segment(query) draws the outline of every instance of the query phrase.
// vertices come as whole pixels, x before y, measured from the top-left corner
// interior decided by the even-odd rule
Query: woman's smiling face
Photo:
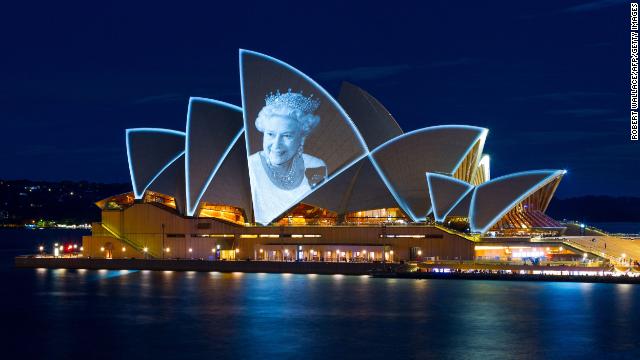
[[[286,116],[282,116],[274,115],[266,121],[264,125],[263,142],[263,149],[266,157],[271,165],[281,165],[289,161],[295,156],[303,141],[302,130],[298,121]]]

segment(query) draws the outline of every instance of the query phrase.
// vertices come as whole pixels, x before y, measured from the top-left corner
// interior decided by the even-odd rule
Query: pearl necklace
[[[304,171],[299,171],[305,167],[302,163],[302,158],[300,153],[297,153],[293,158],[288,169],[283,171],[277,167],[272,165],[266,156],[261,156],[262,162],[268,176],[272,183],[277,187],[284,190],[291,190],[299,186],[304,176]]]

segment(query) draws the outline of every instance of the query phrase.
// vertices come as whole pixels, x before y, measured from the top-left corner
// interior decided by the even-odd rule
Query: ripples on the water
[[[3,321],[2,341],[6,351],[44,358],[238,358],[474,358],[635,358],[640,350],[640,308],[638,301],[640,286],[601,284],[377,279],[360,276],[127,271],[51,270],[18,270],[3,265],[1,274],[5,280],[0,310]]]

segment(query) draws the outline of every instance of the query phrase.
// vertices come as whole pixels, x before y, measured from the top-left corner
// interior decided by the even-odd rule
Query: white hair
[[[264,132],[264,128],[265,122],[275,116],[287,117],[293,119],[298,122],[302,130],[303,136],[307,136],[320,122],[320,117],[311,113],[302,111],[298,109],[294,109],[284,106],[279,106],[267,105],[262,108],[257,117],[255,123],[256,128],[261,132]]]

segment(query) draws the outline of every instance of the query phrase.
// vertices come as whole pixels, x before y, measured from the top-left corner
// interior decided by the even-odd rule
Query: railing
[[[621,264],[616,257],[609,255],[595,247],[585,246],[577,242],[568,239],[564,239],[563,242],[565,245],[573,247],[581,251],[595,255],[609,260],[612,264],[617,265]]]
[[[522,265],[526,263],[528,266],[532,264],[531,261],[517,260],[497,260],[479,258],[472,260],[443,260],[423,261],[422,264],[451,265],[461,264],[472,265]],[[571,260],[567,261],[540,261],[535,265],[542,266],[550,265],[555,266],[573,266],[596,267],[601,265],[602,261],[592,261],[588,262],[582,261]]]
[[[432,225],[441,230],[450,234],[459,236],[471,241],[475,242],[479,242],[481,238],[479,235],[472,235],[460,232],[437,224],[433,225]]]
[[[503,269],[514,268],[524,270],[536,269],[548,271],[566,271],[570,268],[595,269],[600,269],[604,268],[606,264],[602,261],[592,261],[588,262],[574,261],[544,261],[534,264],[530,262],[519,261],[495,260],[487,260],[478,259],[474,260],[448,260],[426,261],[417,263],[416,266],[423,268],[443,267],[448,268],[459,268],[463,269],[484,268]]]
[[[110,235],[124,243],[125,243],[130,246],[134,249],[140,252],[144,253],[144,246],[132,240],[122,236],[112,229],[103,223],[100,223],[101,227],[109,233]],[[158,256],[148,252],[146,253],[151,257],[158,257]]]

